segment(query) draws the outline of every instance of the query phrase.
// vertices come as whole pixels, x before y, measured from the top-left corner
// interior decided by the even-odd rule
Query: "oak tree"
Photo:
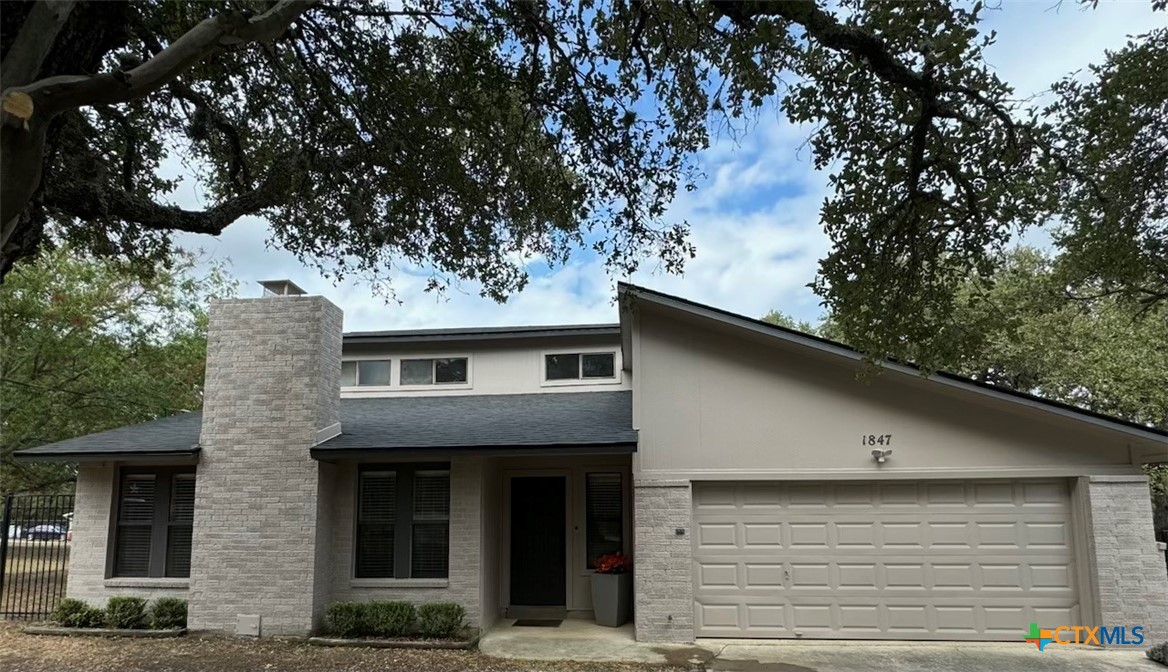
[[[685,223],[670,219],[668,207],[677,192],[698,184],[698,154],[722,128],[745,129],[761,106],[776,103],[791,122],[809,124],[815,166],[830,173],[820,221],[833,242],[814,284],[854,344],[876,357],[905,354],[906,343],[922,343],[953,310],[961,278],[991,273],[992,258],[1026,227],[1051,226],[1084,290],[1148,307],[1168,300],[1165,215],[1168,29],[1142,34],[1084,75],[1055,83],[1053,102],[1041,108],[1019,96],[983,58],[996,36],[985,28],[983,3],[784,0],[580,1],[312,0],[120,3],[29,0],[7,3],[1,19],[3,110],[0,128],[0,274],[44,242],[61,242],[105,256],[163,259],[174,231],[216,234],[245,214],[267,217],[275,243],[335,277],[358,272],[376,281],[403,260],[433,267],[435,286],[456,278],[481,281],[484,293],[499,300],[525,285],[527,259],[562,263],[574,249],[594,248],[617,275],[630,273],[648,256],[677,271],[692,254]],[[194,167],[208,196],[208,208],[194,212],[173,206],[159,165],[178,156]]]

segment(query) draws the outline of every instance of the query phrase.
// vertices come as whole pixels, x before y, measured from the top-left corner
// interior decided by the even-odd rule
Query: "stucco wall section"
[[[353,579],[353,560],[357,466],[353,461],[338,464],[331,525],[332,534],[331,573],[331,601],[405,600],[416,604],[447,601],[459,603],[466,609],[468,626],[481,627],[481,596],[480,587],[482,519],[482,481],[483,461],[480,457],[454,458],[450,466],[450,550],[448,579]]]
[[[187,597],[186,581],[182,579],[106,579],[107,558],[113,509],[117,469],[113,463],[79,464],[75,490],[74,514],[66,592],[68,597],[84,600],[94,605],[103,606],[108,598],[114,596],[132,596],[152,599],[162,596]]]
[[[634,481],[634,515],[635,537],[634,568],[634,615],[637,640],[647,642],[688,642],[694,640],[691,527],[692,520],[691,485],[688,481],[654,482]],[[682,529],[685,534],[677,535],[677,529]]]
[[[308,454],[319,429],[338,422],[339,368],[342,312],[322,297],[299,296],[215,301],[211,307],[200,461],[196,485],[189,623],[193,630],[235,631],[239,615],[261,615],[263,635],[306,635],[312,631],[322,595],[314,586],[318,519],[319,466]]]
[[[1080,479],[1079,485],[1086,488],[1089,515],[1087,537],[1090,559],[1094,567],[1094,597],[1101,626],[1127,626],[1144,625],[1146,645],[1168,640],[1168,574],[1165,570],[1165,555],[1156,547],[1147,479],[1143,477],[1121,477],[1093,476]]]
[[[638,474],[647,480],[744,480],[936,478],[947,471],[963,478],[1042,477],[1139,472],[1132,463],[1126,436],[1075,421],[890,370],[865,380],[857,380],[858,362],[736,329],[683,321],[649,309],[637,313],[636,410],[639,431]],[[882,465],[874,461],[864,437],[891,435],[892,456]]]

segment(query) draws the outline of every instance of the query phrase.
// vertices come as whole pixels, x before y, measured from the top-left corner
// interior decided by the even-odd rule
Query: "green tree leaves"
[[[204,276],[196,273],[192,255],[177,255],[172,269],[161,268],[148,275],[118,262],[96,260],[65,249],[43,252],[35,263],[23,264],[0,288],[0,419],[0,457],[3,461],[0,491],[49,490],[67,486],[75,474],[69,466],[54,464],[13,464],[10,454],[17,450],[200,408],[205,357],[206,299],[233,293],[233,284],[217,266]]]

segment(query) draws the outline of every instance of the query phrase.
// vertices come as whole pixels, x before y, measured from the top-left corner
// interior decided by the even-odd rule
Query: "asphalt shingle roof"
[[[626,391],[601,392],[375,398],[342,400],[342,435],[317,446],[317,452],[379,448],[413,449],[474,447],[608,445],[637,443],[637,434],[632,428],[631,392]]]
[[[33,459],[41,457],[92,456],[125,454],[143,456],[196,454],[201,425],[201,411],[183,413],[147,422],[74,438],[16,452],[15,457]]]
[[[632,428],[631,391],[607,391],[601,392],[409,397],[341,399],[342,434],[315,447],[314,454],[380,449],[401,449],[604,446],[636,445],[637,434]],[[119,456],[191,455],[197,452],[202,412],[191,412],[20,451],[15,455],[22,459]]]

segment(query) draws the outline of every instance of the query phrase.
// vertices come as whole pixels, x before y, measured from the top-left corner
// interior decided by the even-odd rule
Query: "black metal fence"
[[[72,495],[11,494],[4,497],[0,544],[0,618],[33,620],[47,617],[65,593],[74,499]]]

